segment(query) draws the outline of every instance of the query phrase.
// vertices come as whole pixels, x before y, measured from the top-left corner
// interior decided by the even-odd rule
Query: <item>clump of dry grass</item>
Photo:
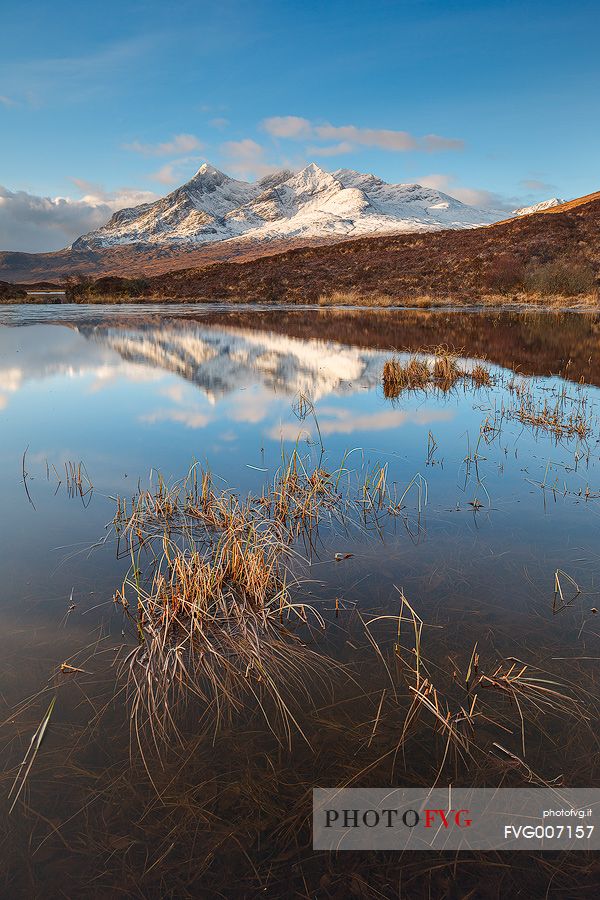
[[[115,599],[133,624],[138,641],[123,665],[136,729],[148,722],[155,736],[164,738],[176,724],[180,712],[193,697],[203,705],[206,719],[214,728],[247,705],[248,697],[264,713],[271,726],[282,726],[288,740],[297,724],[292,708],[300,697],[308,696],[306,670],[324,674],[329,666],[319,654],[307,647],[299,634],[324,627],[323,619],[313,607],[294,598],[301,583],[296,573],[300,559],[293,545],[301,537],[309,546],[324,514],[343,522],[352,508],[359,527],[390,503],[385,466],[368,471],[352,500],[338,485],[348,473],[343,467],[330,474],[321,465],[309,470],[295,449],[260,496],[241,499],[229,489],[216,490],[210,473],[193,466],[184,480],[170,487],[160,476],[154,489],[141,490],[129,501],[118,499],[114,523],[121,551],[132,556],[132,567]],[[148,574],[143,573],[143,560],[148,560]]]
[[[394,399],[407,390],[422,390],[432,386],[444,392],[451,389],[460,381],[469,381],[476,387],[488,386],[492,383],[489,371],[481,362],[477,364],[469,371],[461,368],[457,361],[457,352],[442,346],[430,351],[422,350],[412,354],[405,363],[394,357],[384,363],[382,378],[384,395],[387,399]]]
[[[430,380],[430,371],[426,362],[421,361],[414,356],[404,365],[395,359],[388,360],[384,365],[383,372],[383,383],[384,395],[388,398],[396,398],[402,391],[424,388]]]
[[[201,528],[210,533],[226,531],[244,520],[246,524],[268,530],[283,545],[288,546],[301,534],[309,534],[317,528],[325,513],[329,522],[334,518],[342,523],[359,510],[364,521],[364,511],[376,511],[392,501],[387,482],[387,465],[377,464],[367,471],[357,472],[355,481],[351,477],[351,471],[345,467],[345,456],[340,467],[330,472],[321,465],[309,468],[296,447],[282,462],[271,483],[264,488],[260,496],[249,495],[242,503],[234,492],[226,488],[216,489],[211,473],[193,466],[184,480],[169,486],[159,474],[155,488],[141,489],[128,501],[117,497],[117,508],[113,523],[118,536],[125,544],[125,552],[130,553],[130,546],[143,546],[166,532],[170,535]]]
[[[123,664],[136,730],[148,723],[156,737],[166,737],[192,697],[204,706],[203,716],[215,728],[252,700],[274,728],[277,721],[289,739],[296,722],[292,709],[299,698],[307,696],[307,669],[324,675],[329,667],[325,659],[306,645],[305,638],[325,625],[318,611],[297,598],[302,583],[297,574],[303,559],[297,549],[299,541],[311,554],[321,520],[355,528],[365,532],[371,522],[379,529],[379,515],[394,515],[413,483],[408,486],[398,505],[388,489],[387,466],[374,465],[355,481],[344,463],[334,472],[325,471],[322,464],[310,469],[295,449],[260,495],[240,499],[232,490],[215,488],[211,474],[194,465],[184,480],[169,487],[160,476],[154,488],[139,491],[129,502],[119,498],[114,523],[121,554],[131,555],[132,566],[115,598],[133,625],[138,642]],[[419,485],[419,512],[423,502]]]
[[[485,366],[478,362],[471,370],[470,375],[473,382],[477,387],[490,386],[491,384],[491,379],[489,371]]]
[[[147,550],[149,542],[154,553],[150,577],[143,580],[137,559],[115,599],[133,622],[139,643],[128,655],[124,664],[136,730],[148,722],[155,737],[166,737],[175,726],[179,710],[195,697],[204,707],[203,715],[215,729],[252,697],[273,728],[278,719],[289,739],[295,722],[289,698],[306,694],[305,669],[323,667],[323,660],[292,632],[294,624],[323,626],[323,621],[314,608],[293,601],[291,587],[294,581],[284,560],[289,549],[276,523],[258,515],[252,504],[242,503],[229,494],[220,498],[214,492],[200,494],[195,508],[186,499],[186,511],[201,520],[206,530],[202,536],[169,537],[175,525],[173,497],[166,499],[164,493],[156,504],[149,493],[139,500],[128,528],[129,534]],[[157,509],[165,510],[165,530],[144,533],[140,513],[142,502],[151,512],[152,529],[156,524]]]
[[[402,302],[392,296],[378,292],[364,293],[357,290],[349,290],[345,291],[334,291],[329,294],[321,294],[318,299],[318,305],[323,306],[350,306],[373,307],[389,307],[402,305]]]
[[[524,424],[530,425],[537,429],[548,431],[559,437],[568,436],[576,436],[580,438],[585,438],[590,428],[589,422],[579,409],[565,414],[559,404],[553,406],[546,401],[536,403],[531,403],[524,399],[514,412],[514,416]]]
[[[437,348],[434,352],[433,375],[434,381],[444,390],[449,390],[460,379],[465,377],[465,374],[458,366],[455,354],[446,348]]]
[[[78,496],[83,499],[93,491],[93,485],[87,471],[85,466],[82,462],[76,463],[72,461],[68,461],[64,463],[67,492],[70,497]]]

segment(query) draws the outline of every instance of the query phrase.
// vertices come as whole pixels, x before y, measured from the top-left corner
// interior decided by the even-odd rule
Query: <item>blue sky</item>
[[[111,209],[160,195],[191,176],[204,159],[239,177],[253,178],[280,166],[299,167],[312,159],[329,170],[344,166],[374,173],[393,182],[422,181],[472,203],[512,206],[553,196],[573,197],[599,189],[600,98],[600,5],[596,2],[505,2],[420,0],[405,2],[219,2],[141,2],[105,0],[101,4],[4,1],[0,71],[0,249],[54,249],[65,244],[71,232],[99,222]],[[79,202],[56,204],[57,196]]]

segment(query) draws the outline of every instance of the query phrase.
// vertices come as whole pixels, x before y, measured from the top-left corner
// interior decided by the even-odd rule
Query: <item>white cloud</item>
[[[0,95],[0,105],[7,107],[13,107],[17,105],[16,102],[9,97],[5,95]]]
[[[228,161],[230,170],[240,177],[262,177],[278,167],[267,161],[265,149],[253,139],[244,139],[239,141],[232,141],[224,143],[221,149]]]
[[[224,117],[217,117],[210,120],[209,123],[212,127],[219,129],[225,129],[229,124],[229,120]]]
[[[401,427],[408,424],[426,426],[439,422],[451,421],[454,414],[448,410],[405,410],[390,409],[356,416],[344,408],[328,408],[329,416],[319,418],[319,430],[322,435],[345,434],[349,435],[359,431],[371,432]],[[270,427],[268,434],[274,440],[282,439],[290,441],[314,437],[312,427],[305,424],[287,422]]]
[[[95,394],[120,382],[135,383],[140,384],[158,382],[164,377],[164,373],[138,363],[120,362],[116,363],[112,362],[93,368],[89,371],[94,377],[88,389],[90,394]]]
[[[443,137],[433,134],[418,138],[408,132],[395,130],[364,128],[351,124],[338,126],[328,123],[316,124],[307,119],[295,116],[280,116],[264,119],[260,126],[273,137],[296,140],[312,138],[328,141],[338,141],[338,146],[367,146],[394,152],[420,151],[425,152],[455,151],[464,149],[464,143],[461,139]],[[351,152],[346,149],[337,152]]]
[[[176,162],[172,163],[168,163],[164,165],[159,169],[151,174],[152,179],[160,183],[167,185],[171,185],[177,182],[176,167]]]
[[[423,148],[428,152],[458,151],[462,151],[465,146],[464,141],[460,139],[442,137],[434,134],[428,134],[422,140]]]
[[[119,188],[114,191],[106,191],[102,186],[84,179],[72,178],[70,179],[82,193],[81,201],[96,205],[105,204],[115,211],[120,209],[154,201],[160,197],[155,192],[126,187]]]
[[[514,207],[514,202],[497,194],[484,189],[473,188],[461,185],[453,175],[445,174],[431,174],[415,179],[419,184],[444,192],[466,204],[478,207],[487,208],[504,211],[511,211]]]
[[[315,135],[324,140],[338,140],[347,141],[357,145],[375,147],[386,150],[404,152],[418,149],[418,140],[407,132],[382,129],[364,129],[353,125],[335,126],[328,124],[315,126],[314,131]]]
[[[190,152],[203,149],[203,144],[196,136],[189,134],[178,134],[168,141],[156,144],[142,143],[137,140],[131,143],[123,145],[125,149],[148,156],[167,156]]]
[[[101,187],[79,179],[72,179],[83,195],[79,200],[68,197],[43,197],[23,191],[12,191],[0,185],[0,250],[13,250],[29,252],[43,252],[61,249],[71,243],[79,236],[104,224],[116,210],[129,206],[156,199],[155,193],[128,188],[124,188],[111,192],[104,191]]]
[[[262,128],[274,137],[297,139],[303,139],[313,136],[313,128],[309,120],[295,116],[282,116],[280,117],[271,117],[264,120],[261,124]]]
[[[306,151],[309,156],[327,157],[331,156],[335,156],[352,152],[354,149],[353,145],[344,141],[334,145],[327,145],[322,147],[314,146],[308,147]]]
[[[139,421],[143,422],[150,425],[166,421],[180,424],[191,429],[205,428],[211,421],[211,416],[203,412],[185,409],[180,410],[166,409],[160,409],[150,413],[139,416]]]
[[[532,178],[528,179],[525,179],[520,182],[520,186],[532,192],[537,193],[543,192],[544,193],[550,193],[556,190],[556,186],[538,179]]]
[[[192,156],[173,160],[161,167],[149,176],[154,180],[168,186],[181,183],[191,177],[193,173],[191,170],[196,168],[203,157],[197,156]]]

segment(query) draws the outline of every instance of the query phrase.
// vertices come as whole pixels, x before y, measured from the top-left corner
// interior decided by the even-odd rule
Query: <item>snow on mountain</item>
[[[512,216],[521,216],[543,211],[563,204],[567,201],[555,197],[538,203],[534,205],[517,209],[513,211]]]
[[[73,245],[73,249],[96,249],[127,244],[152,245],[161,244],[191,246],[234,238],[258,241],[303,237],[312,238],[463,228],[489,224],[506,217],[504,212],[480,209],[465,204],[439,191],[416,184],[388,184],[375,176],[342,169],[331,174],[312,163],[296,174],[283,170],[252,184],[234,179],[205,163],[190,181],[158,201],[116,212],[106,225],[78,239]]]
[[[389,184],[371,174],[363,174],[347,169],[340,169],[333,174],[345,187],[359,189],[368,198],[372,214],[386,217],[407,225],[401,230],[432,230],[436,227],[443,228],[458,228],[489,224],[505,217],[503,212],[478,209],[437,190],[416,184]]]

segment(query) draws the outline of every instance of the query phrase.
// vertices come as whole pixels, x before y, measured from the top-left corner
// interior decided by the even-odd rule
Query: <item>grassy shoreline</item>
[[[575,295],[571,296],[556,294],[549,295],[520,293],[512,295],[489,293],[474,296],[434,295],[421,295],[398,297],[382,294],[361,294],[357,292],[335,292],[330,295],[322,295],[316,300],[292,298],[273,301],[250,297],[164,296],[153,294],[138,296],[105,293],[80,296],[69,296],[66,302],[79,305],[183,304],[192,305],[224,304],[233,306],[260,305],[279,307],[335,307],[387,309],[419,309],[452,308],[461,309],[484,308],[511,309],[600,310],[600,298],[594,294]],[[0,298],[0,305],[50,305],[46,299],[38,297],[25,296],[21,297]],[[58,302],[51,305],[63,305]]]

